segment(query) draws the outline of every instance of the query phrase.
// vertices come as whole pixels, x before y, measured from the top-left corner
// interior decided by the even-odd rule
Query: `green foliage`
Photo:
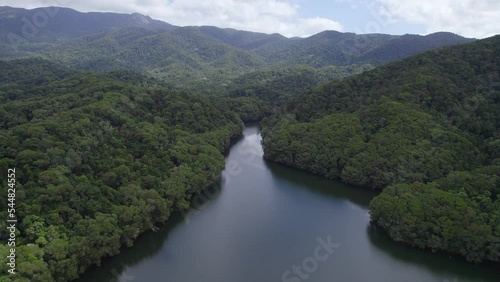
[[[372,221],[383,227],[393,239],[416,246],[458,254],[473,262],[500,261],[500,221],[500,192],[499,149],[500,92],[498,72],[500,68],[500,35],[470,44],[432,51],[321,87],[294,97],[262,121],[265,158],[331,178],[339,178],[348,183],[384,189],[383,193],[371,203]]]
[[[288,119],[285,128],[268,128],[269,119],[263,121],[266,158],[331,178],[339,178],[351,184],[381,188],[394,183],[432,180],[444,176],[452,170],[470,169],[482,162],[479,151],[468,139],[448,130],[433,120],[432,116],[384,97],[375,105],[360,112],[327,115],[313,122],[297,122],[293,119]]]
[[[320,142],[317,138],[326,139],[338,129],[342,132],[342,127],[331,128],[322,126],[324,116],[343,114],[355,115],[362,125],[360,136],[364,143],[360,152],[350,152],[352,157],[345,161],[339,176],[347,182],[379,188],[399,182],[428,181],[443,177],[453,170],[468,170],[486,163],[493,163],[498,157],[495,143],[499,136],[497,122],[500,118],[497,104],[499,92],[494,80],[500,63],[497,57],[490,55],[500,52],[497,43],[499,36],[475,43],[426,53],[398,63],[391,64],[302,94],[292,99],[273,115],[263,121],[264,148],[266,158],[302,168],[309,166],[297,159],[281,156],[285,152],[309,151],[310,147],[306,143],[295,141],[305,135],[318,136],[310,139]],[[311,156],[313,160],[330,153],[328,148]],[[311,127],[321,131],[330,129],[329,133],[309,132]],[[333,167],[329,166],[316,171],[330,171]],[[288,137],[289,142],[274,142]],[[297,147],[291,149],[292,139]],[[305,123],[306,128],[295,126]]]
[[[152,32],[159,30],[169,30],[175,27],[167,23],[136,13],[131,14],[109,13],[83,13],[64,7],[47,7],[31,9],[30,10],[5,6],[0,7],[0,42],[19,44],[27,41],[31,41],[37,44],[30,44],[30,46],[38,46],[48,42],[53,43],[67,40],[79,37],[86,34],[98,33],[106,31],[128,27],[139,27],[147,29]],[[12,45],[5,48],[8,49],[12,48]],[[31,25],[27,24],[28,20]],[[20,38],[15,37],[16,34]],[[40,20],[44,18],[48,19]]]
[[[170,31],[158,32],[140,28],[125,28],[115,31],[87,35],[76,39],[50,44],[26,53],[26,56],[37,56],[74,69],[89,71],[105,72],[124,69],[139,72],[168,82],[187,91],[219,92],[225,89],[225,85],[232,79],[263,66],[263,60],[256,55],[218,40],[192,27],[182,27]],[[20,49],[29,48],[30,44],[21,46]]]
[[[372,220],[385,229],[394,240],[404,242],[422,248],[449,252],[463,256],[469,261],[473,262],[492,261],[500,262],[500,166],[490,166],[482,169],[469,172],[452,172],[447,177],[428,184],[417,182],[410,184],[399,184],[386,188],[381,195],[375,198],[370,204]]]
[[[251,97],[245,96],[247,97],[241,97],[229,98],[225,99],[227,105],[236,112],[238,113],[243,121],[258,121],[262,120],[265,116],[271,112],[272,106],[271,104],[260,99],[255,97]]]
[[[338,178],[342,172],[348,160],[358,153],[364,144],[364,137],[361,124],[357,116],[350,114],[335,114],[326,116],[315,123],[297,123],[291,124],[284,129],[272,136],[272,142],[266,142],[266,147],[267,157],[274,161],[286,164],[296,164],[295,167],[313,172],[331,178]]]
[[[294,96],[316,87],[329,81],[342,79],[355,74],[371,69],[372,65],[353,65],[344,67],[330,66],[318,69],[307,66],[298,65],[289,67],[285,66],[275,66],[243,75],[231,81],[231,83],[228,88],[229,95],[232,97],[255,97],[261,100],[274,105],[278,105],[282,103],[289,97]]]
[[[363,112],[361,119],[363,123],[368,140],[359,154],[355,155],[348,161],[342,174],[342,179],[349,183],[380,188],[396,183],[410,183],[414,181],[427,181],[442,177],[452,170],[459,170],[470,169],[482,163],[478,147],[473,145],[471,141],[452,130],[445,128],[435,121],[432,116],[397,102],[392,101],[386,98],[382,98],[379,103]]]
[[[324,31],[307,38],[301,39],[291,39],[287,42],[275,41],[270,44],[266,44],[255,49],[256,53],[266,58],[266,60],[274,64],[280,64],[285,63],[293,65],[307,65],[316,68],[320,68],[332,65],[339,66],[346,66],[354,64],[371,64],[378,65],[399,60],[425,51],[444,46],[474,41],[449,33],[437,33],[426,36],[412,35],[395,36],[384,34],[365,34],[343,33],[335,31]]]
[[[13,281],[64,281],[76,278],[91,265],[99,265],[102,258],[117,254],[121,245],[131,246],[140,233],[167,220],[173,211],[188,208],[191,194],[198,193],[217,182],[224,164],[222,152],[227,149],[232,138],[240,133],[243,120],[259,120],[273,112],[263,123],[265,158],[348,182],[380,188],[401,182],[408,185],[389,188],[373,206],[374,220],[385,227],[394,238],[420,246],[462,254],[472,261],[498,260],[498,248],[491,245],[498,236],[498,188],[497,171],[493,165],[467,175],[476,166],[500,163],[498,71],[499,37],[466,46],[428,53],[313,90],[308,90],[328,81],[341,79],[432,48],[471,41],[448,33],[421,36],[359,35],[329,31],[306,38],[294,38],[210,27],[175,27],[140,15],[86,14],[63,8],[35,37],[14,46],[0,41],[0,57],[4,59],[35,57],[40,59],[0,61],[0,168],[16,167],[19,226],[19,276]],[[0,34],[20,33],[23,18],[42,11],[1,7]],[[397,211],[409,203],[390,191],[399,189],[411,191],[411,203],[421,201],[429,213],[393,214],[393,210],[384,210],[386,203]],[[421,216],[444,219],[449,229],[432,233],[427,229],[414,236],[414,227],[427,220]],[[466,222],[475,228],[466,232],[456,231],[461,225],[456,214],[445,214],[451,204],[468,216]],[[0,211],[6,211],[6,194],[0,196]],[[98,74],[71,71],[67,68],[103,72]],[[409,221],[400,227],[391,223],[393,219]],[[433,191],[428,203],[421,190]],[[0,228],[0,239],[7,238],[6,228]],[[446,175],[455,186],[441,183]],[[9,251],[0,245],[0,255]],[[442,209],[430,207],[441,202]],[[168,83],[186,92],[175,91]],[[122,70],[136,71],[150,77]]]
[[[102,258],[117,255],[122,244],[130,246],[140,233],[166,221],[173,211],[188,208],[190,196],[217,183],[224,165],[223,151],[227,149],[232,138],[240,134],[242,126],[239,116],[228,109],[228,101],[221,99],[210,99],[179,92],[153,80],[127,72],[116,72],[102,75],[70,71],[38,60],[0,62],[0,71],[11,86],[1,85],[6,94],[0,105],[0,167],[16,168],[19,227],[19,274],[26,279],[17,281],[65,281],[74,279],[91,265],[99,265]],[[0,210],[7,211],[6,193],[0,196]],[[8,231],[2,227],[0,238],[5,239]],[[36,77],[44,78],[34,84],[28,80]],[[12,97],[11,92],[20,91],[20,95]]]
[[[378,65],[398,60],[420,52],[443,46],[464,43],[472,40],[448,33],[438,33],[426,36],[413,35],[397,36],[378,34],[361,35],[327,31],[305,38],[287,38],[278,34],[267,34],[212,27],[178,27],[137,14],[83,13],[60,7],[44,28],[37,30],[33,37],[21,38],[19,43],[10,44],[7,34],[21,34],[24,23],[21,19],[55,12],[42,9],[26,10],[0,6],[0,47],[0,57],[4,59],[15,59],[33,57],[41,57],[68,67],[81,70],[105,72],[124,69],[139,72],[161,79],[185,90],[206,93],[230,93],[237,96],[255,95],[266,101],[297,93],[334,79],[342,78]]]
[[[54,277],[51,274],[48,267],[44,261],[45,251],[36,244],[20,245],[16,247],[16,275],[7,275],[7,271],[11,268],[6,263],[0,264],[0,271],[6,275],[0,276],[0,281],[5,282],[50,282],[55,281]],[[3,244],[0,247],[0,254],[4,259],[9,253],[10,247]]]

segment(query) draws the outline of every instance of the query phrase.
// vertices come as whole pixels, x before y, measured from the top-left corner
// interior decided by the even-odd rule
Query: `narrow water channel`
[[[104,260],[101,267],[91,269],[78,281],[160,282],[298,282],[302,281],[323,282],[337,281],[342,282],[487,282],[500,281],[500,274],[491,268],[470,264],[443,254],[435,254],[403,246],[389,240],[381,230],[370,227],[367,205],[376,194],[368,189],[354,187],[275,164],[265,162],[262,158],[261,138],[258,126],[253,123],[245,128],[243,137],[233,145],[226,159],[226,168],[220,188],[208,191],[194,202],[195,209],[183,214],[175,214],[158,232],[151,232],[140,237],[132,248],[124,248],[118,256]]]

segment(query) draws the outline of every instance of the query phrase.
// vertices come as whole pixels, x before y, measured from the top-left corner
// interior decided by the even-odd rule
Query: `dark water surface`
[[[132,248],[124,248],[120,255],[104,260],[101,267],[89,270],[79,281],[114,281],[226,282],[297,282],[301,281],[322,282],[338,281],[343,282],[445,282],[500,281],[500,275],[491,268],[473,265],[443,254],[435,254],[393,243],[381,230],[369,227],[368,203],[376,194],[368,189],[354,187],[282,166],[266,162],[262,158],[259,129],[257,125],[248,125],[244,131],[244,136],[230,149],[221,188],[208,191],[193,202],[196,208],[185,214],[176,214],[157,232],[150,232],[140,237]]]

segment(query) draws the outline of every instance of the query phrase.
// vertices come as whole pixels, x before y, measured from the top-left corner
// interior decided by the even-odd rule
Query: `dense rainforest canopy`
[[[465,256],[469,261],[500,261],[500,133],[498,123],[500,119],[500,35],[478,42],[431,51],[360,74],[304,93],[291,99],[271,116],[262,120],[265,158],[331,178],[339,178],[348,183],[384,189],[383,193],[371,203],[372,220],[387,230],[393,239],[421,247],[447,251]]]
[[[17,255],[20,263],[15,281],[65,281],[74,279],[92,264],[99,264],[103,257],[117,254],[122,243],[130,246],[139,234],[168,219],[171,212],[189,207],[189,196],[217,183],[224,165],[223,151],[228,147],[231,138],[240,134],[242,123],[238,115],[230,111],[223,102],[179,92],[157,82],[129,72],[117,72],[100,75],[71,71],[41,60],[23,60],[19,61],[0,62],[0,170],[15,168],[17,177],[17,214],[20,220]],[[3,192],[0,196],[0,212],[2,219],[7,217],[7,194]],[[0,224],[0,237],[4,240],[8,235],[4,220]],[[1,245],[0,255],[6,257],[9,247]],[[8,266],[2,263],[0,270],[5,274]],[[11,281],[6,276],[2,281]]]
[[[373,222],[387,230],[392,239],[424,248],[458,254],[473,262],[500,261],[500,133],[498,129],[500,92],[500,36],[461,46],[444,48],[408,58],[414,54],[444,46],[475,41],[448,33],[397,36],[380,34],[359,35],[328,30],[304,39],[212,27],[178,27],[137,14],[130,15],[87,13],[61,8],[45,27],[29,38],[11,37],[22,33],[23,17],[31,18],[37,13],[47,13],[44,9],[27,10],[0,6],[0,171],[16,168],[19,277],[0,277],[0,281],[66,281],[74,279],[92,265],[99,265],[102,258],[118,254],[121,245],[131,246],[139,234],[166,221],[172,212],[188,208],[190,196],[218,183],[224,163],[223,152],[241,131],[242,121],[262,120],[265,155],[267,159],[353,184],[384,190],[370,205]],[[0,217],[7,217],[7,195],[0,195]],[[9,236],[5,221],[0,221],[0,239]],[[2,244],[0,254],[4,258],[10,250]],[[8,265],[2,264],[0,270],[6,273]]]

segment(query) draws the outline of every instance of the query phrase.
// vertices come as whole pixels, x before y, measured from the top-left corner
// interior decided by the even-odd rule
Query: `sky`
[[[68,7],[84,12],[93,11],[130,13],[137,12],[176,25],[184,26],[191,25],[207,25],[268,33],[279,33],[288,37],[306,37],[325,30],[336,30],[341,32],[400,34],[426,34],[442,31],[452,32],[466,37],[483,38],[500,33],[500,0],[104,0],[0,0],[0,6],[31,8],[50,6],[59,6]]]

